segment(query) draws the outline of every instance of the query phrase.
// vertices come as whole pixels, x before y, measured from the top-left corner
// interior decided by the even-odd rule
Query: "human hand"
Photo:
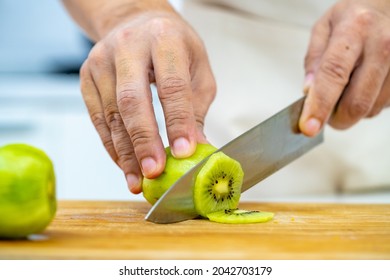
[[[189,156],[194,152],[197,142],[207,142],[203,132],[204,119],[208,109],[214,98],[216,90],[215,82],[203,44],[194,30],[175,13],[171,12],[151,11],[122,20],[94,46],[80,70],[81,90],[91,118],[107,151],[125,174],[130,192],[141,193],[142,176],[153,178],[161,174],[165,166],[165,152],[153,110],[150,83],[156,83],[159,98],[163,108],[169,144],[175,157],[181,158]]]
[[[306,75],[304,91],[307,96],[299,124],[300,130],[306,135],[314,137],[327,122],[336,129],[347,129],[363,118],[377,115],[386,107],[390,106],[390,78],[389,74],[390,62],[390,1],[382,0],[342,0],[335,4],[313,27],[311,38],[305,60],[305,69]]]

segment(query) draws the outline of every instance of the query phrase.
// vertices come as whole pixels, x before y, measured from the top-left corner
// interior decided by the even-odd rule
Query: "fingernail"
[[[153,158],[149,157],[145,158],[141,161],[142,171],[145,177],[148,177],[153,176],[157,168],[157,164],[155,160]]]
[[[316,135],[319,131],[321,127],[321,123],[318,119],[314,118],[310,118],[310,119],[306,121],[305,126],[306,133],[312,136]]]
[[[190,156],[192,151],[191,150],[191,146],[188,140],[183,137],[180,137],[174,141],[172,149],[172,153],[175,157],[180,158],[184,158]]]
[[[132,193],[139,193],[140,187],[140,178],[134,174],[128,174],[127,176],[126,174],[126,179],[128,186],[128,187]]]
[[[313,72],[312,74],[311,72],[307,74],[305,78],[304,83],[303,90],[304,94],[308,94],[309,91],[312,84],[313,78],[314,77]]]

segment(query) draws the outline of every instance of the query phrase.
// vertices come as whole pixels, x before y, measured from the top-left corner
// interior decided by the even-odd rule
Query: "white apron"
[[[217,82],[218,91],[216,99],[212,105],[206,119],[205,131],[210,142],[219,147],[227,143],[232,139],[283,108],[301,96],[304,76],[303,62],[310,36],[310,31],[313,24],[335,1],[287,0],[183,0],[182,14],[197,31],[205,43]],[[390,188],[390,110],[386,110],[376,118],[361,121],[349,130],[337,131],[326,125],[325,132],[325,143],[263,181],[243,195],[243,199],[251,200],[276,197],[292,197],[296,195],[315,195],[369,191]]]

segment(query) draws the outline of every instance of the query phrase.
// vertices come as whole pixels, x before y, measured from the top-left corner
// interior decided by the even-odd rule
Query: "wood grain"
[[[35,240],[0,241],[0,259],[390,259],[390,205],[346,204],[266,203],[242,203],[241,208],[275,212],[273,221],[261,224],[235,225],[213,223],[207,220],[198,219],[167,225],[156,224],[143,220],[150,207],[147,203],[139,202],[81,201],[60,201],[56,218],[43,234],[31,238]]]

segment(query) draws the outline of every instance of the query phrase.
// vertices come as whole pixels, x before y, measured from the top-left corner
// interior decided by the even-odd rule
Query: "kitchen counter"
[[[171,224],[156,224],[143,220],[150,208],[149,204],[142,202],[114,201],[59,201],[57,216],[43,234],[31,236],[28,240],[0,241],[0,259],[390,259],[390,204],[354,204],[271,202],[256,203],[246,202],[241,203],[240,208],[275,212],[275,218],[267,223],[239,225],[220,224],[201,219],[197,219]]]

